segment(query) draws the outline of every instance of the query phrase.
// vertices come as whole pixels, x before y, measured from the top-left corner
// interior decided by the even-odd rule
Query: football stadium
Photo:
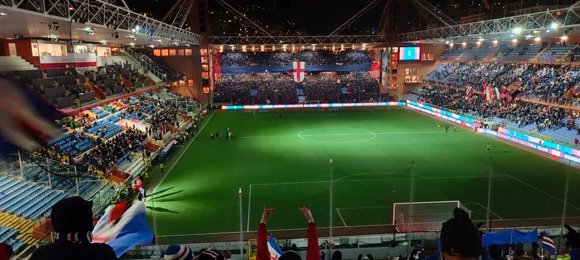
[[[78,0],[60,1],[32,0],[14,1],[0,0],[0,156],[0,260],[19,259],[341,260],[346,259],[580,259],[580,41],[580,1],[574,0],[363,0],[299,0],[295,1],[229,0]]]

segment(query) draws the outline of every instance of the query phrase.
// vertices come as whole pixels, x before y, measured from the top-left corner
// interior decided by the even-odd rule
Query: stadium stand
[[[497,57],[497,61],[501,61],[506,62],[506,61],[517,62],[529,61],[540,53],[546,46],[544,45],[538,46],[540,45],[520,45],[515,47],[509,46],[503,46],[503,47],[500,53]]]
[[[133,49],[141,56],[137,57],[137,58],[144,62],[148,63],[159,71],[161,71],[165,76],[165,81],[172,81],[179,80],[183,79],[184,75],[178,72],[173,68],[167,64],[161,59],[153,54],[152,49]]]

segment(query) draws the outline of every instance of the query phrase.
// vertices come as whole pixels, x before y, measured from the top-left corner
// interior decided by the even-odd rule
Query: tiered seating
[[[573,49],[573,46],[567,45],[554,44],[547,48],[543,53],[538,56],[537,61],[550,62],[555,62],[561,60],[566,55]]]
[[[470,48],[465,51],[459,58],[459,61],[480,61],[491,55],[497,51],[497,49],[493,47],[489,46],[484,46],[486,47],[480,47]]]
[[[13,250],[14,251],[18,251],[23,245],[23,243],[15,239],[18,234],[17,230],[6,227],[0,226],[0,243],[5,243],[11,246]]]
[[[78,139],[75,132],[73,132],[57,138],[50,141],[49,145],[53,146],[59,150],[62,153],[70,155],[75,156],[91,148],[93,144],[90,138],[86,136],[81,140]]]
[[[109,119],[102,120],[95,123],[97,124],[93,126],[88,129],[88,132],[92,134],[100,136],[106,139],[108,139],[113,136],[121,132],[123,129],[119,126],[111,122],[116,122],[120,119],[116,116],[111,118],[110,122]]]
[[[527,61],[533,58],[541,51],[544,46],[534,45],[521,45],[516,47],[507,47],[497,58],[498,61]]]
[[[460,48],[449,48],[451,49],[447,49],[440,55],[440,59],[442,60],[446,60],[451,61],[455,60],[464,53],[466,49]]]
[[[4,196],[0,197],[0,210],[11,213],[15,215],[31,219],[36,219],[47,214],[52,206],[59,200],[67,196],[64,193],[49,189],[45,187],[22,181],[8,176],[0,175],[0,192],[4,194]]]

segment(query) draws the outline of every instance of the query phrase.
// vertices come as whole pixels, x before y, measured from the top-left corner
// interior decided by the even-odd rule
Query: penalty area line
[[[348,227],[348,226],[345,221],[341,213],[340,212],[339,208],[336,208],[336,210],[340,218],[343,223],[344,226],[347,227]]]

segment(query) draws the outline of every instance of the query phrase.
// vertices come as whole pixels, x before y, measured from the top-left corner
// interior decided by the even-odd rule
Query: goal
[[[393,203],[393,224],[398,232],[423,232],[440,231],[442,223],[452,218],[453,218],[453,210],[456,208],[461,208],[467,212],[471,217],[471,210],[467,209],[460,201],[430,201],[426,202],[411,202]]]

